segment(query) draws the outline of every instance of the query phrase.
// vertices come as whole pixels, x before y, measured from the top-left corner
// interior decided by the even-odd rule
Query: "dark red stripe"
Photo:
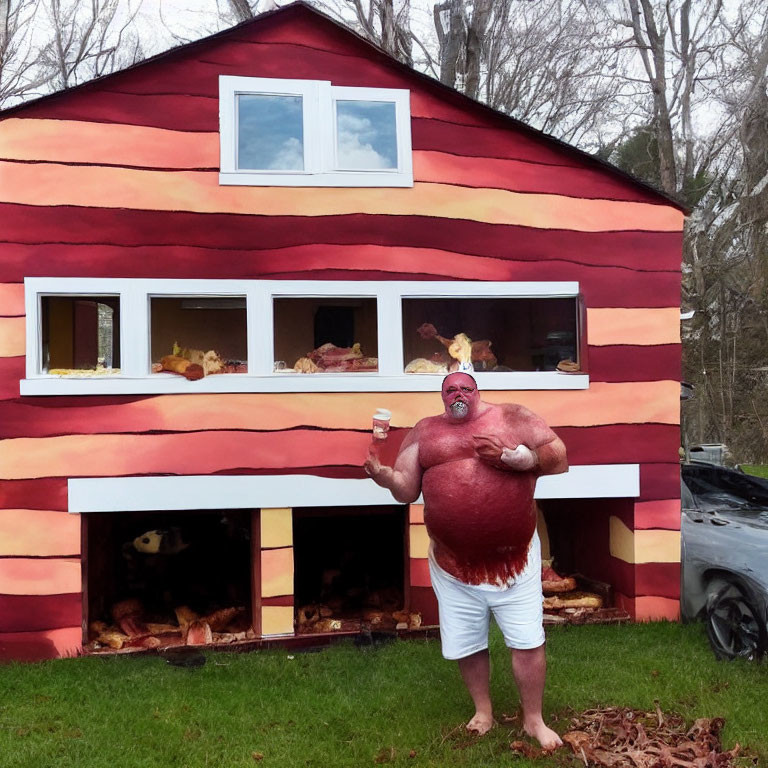
[[[82,593],[37,596],[0,595],[0,633],[43,631],[80,625],[82,617]]]
[[[0,400],[7,400],[20,397],[20,380],[26,376],[26,358],[22,356],[4,358],[0,356]],[[3,433],[3,424],[0,420],[0,437]],[[0,244],[0,261],[2,258],[2,247]]]
[[[64,511],[68,509],[67,478],[42,478],[40,479],[10,480],[0,480],[0,509],[34,509]]]
[[[261,602],[262,606],[281,606],[286,607],[288,606],[293,607],[294,603],[294,595],[285,595],[287,596],[269,597],[262,597]]]
[[[409,88],[419,92],[419,100],[427,102],[428,109],[419,111],[421,115],[464,124],[493,126],[498,122],[476,108],[454,105],[417,78],[396,67],[388,60],[375,61],[366,51],[356,50],[339,37],[332,51],[327,40],[313,43],[294,39],[272,42],[233,36],[196,53],[166,58],[160,67],[151,65],[118,74],[101,84],[100,92],[116,92],[140,95],[191,95],[218,100],[218,75],[272,77],[294,79],[326,79],[337,85],[395,88]]]
[[[679,599],[680,593],[681,563],[643,563],[634,566],[635,570],[635,596],[654,596]]]
[[[668,344],[666,345],[644,346],[631,345],[623,346],[593,346],[588,348],[588,359],[590,380],[597,382],[617,382],[640,381],[671,380],[679,381],[681,377],[682,344]]]
[[[540,263],[536,264],[517,264],[506,279],[512,281],[578,281],[587,306],[596,308],[603,307],[645,308],[678,306],[680,299],[680,275],[668,273],[634,273],[630,281],[625,271],[564,265],[560,267]],[[325,280],[446,280],[443,275],[366,272],[356,272],[341,270],[318,270],[310,273],[292,272],[278,272],[263,276],[272,279]]]
[[[113,249],[108,257],[100,248],[79,249],[68,248],[66,261],[55,258],[42,258],[25,265],[13,265],[10,259],[5,262],[6,269],[15,276],[27,266],[29,276],[153,278],[248,279],[380,281],[441,280],[457,279],[448,274],[420,271],[418,263],[414,263],[414,272],[376,270],[334,269],[299,269],[281,270],[278,265],[254,258],[249,253],[233,256],[231,252],[186,255],[170,262],[155,256],[151,261],[132,260],[130,251],[124,251],[119,258]],[[677,306],[680,299],[680,273],[636,273],[617,268],[589,267],[553,262],[506,262],[498,277],[507,281],[578,281],[588,307],[664,307]],[[473,279],[469,269],[464,269],[463,280]]]
[[[347,254],[348,266],[342,269],[324,266],[321,253],[295,251],[291,248],[274,251],[217,250],[183,247],[143,247],[39,245],[0,245],[4,259],[0,274],[9,278],[26,272],[27,276],[75,276],[189,278],[222,279],[294,277],[298,279],[328,279],[329,272],[348,280],[371,280],[418,279],[417,275],[423,275],[425,279],[456,280],[456,268],[449,252],[439,259],[432,252],[425,254],[424,264],[419,263],[418,253],[408,255],[408,259],[398,256],[397,263],[388,268],[386,250],[381,254],[380,269],[371,268],[370,258],[356,265],[354,253]],[[505,259],[462,256],[461,277],[467,280],[576,280],[582,283],[585,297],[609,306],[671,306],[659,303],[659,297],[646,295],[648,287],[655,284],[666,288],[662,297],[674,306],[679,300],[679,273],[636,271],[610,266],[588,266],[560,260],[516,261]],[[622,300],[625,295],[632,304],[625,304]],[[331,253],[334,246],[323,246]]]
[[[91,255],[78,256],[69,249],[49,250],[63,245],[126,246],[174,246],[160,261],[191,256],[188,248],[239,250],[253,255],[262,250],[314,244],[365,244],[435,249],[515,261],[559,260],[584,265],[621,266],[638,270],[679,272],[682,234],[677,232],[581,232],[566,230],[551,230],[428,217],[354,214],[316,217],[269,216],[83,208],[66,206],[52,207],[0,204],[1,242],[45,246],[41,248],[7,248],[0,278],[5,282],[18,282],[33,270],[38,259],[45,261],[39,269],[51,271],[51,261],[85,260],[99,262]],[[122,251],[113,258],[146,261],[147,254],[138,250],[133,258]],[[209,261],[218,262],[223,253],[208,253]],[[621,281],[628,279],[632,273],[626,272]]]
[[[577,428],[573,427],[560,427],[553,429],[565,443],[569,462],[574,465],[663,462],[676,461],[680,442],[680,431],[677,425],[652,424],[630,425],[629,424]]]
[[[328,465],[330,466],[308,467],[273,468],[266,469],[236,468],[220,471],[210,474],[219,476],[236,475],[311,475],[322,477],[345,479],[365,479],[367,476],[361,466],[339,465]]]
[[[651,596],[679,599],[680,595],[680,563],[653,563],[631,564],[616,558],[612,558],[614,565],[614,580],[613,585],[616,590],[630,597]]]
[[[680,470],[679,463],[650,463],[640,465],[640,494],[639,501],[670,499],[680,498]]]
[[[422,587],[410,586],[410,611],[420,613],[422,618],[422,625],[427,626],[433,626],[439,624],[439,618],[437,601],[434,592],[431,587]]]
[[[610,557],[610,576],[608,580],[614,592],[620,593],[629,597],[634,597],[635,593],[636,573],[635,566],[617,558]]]

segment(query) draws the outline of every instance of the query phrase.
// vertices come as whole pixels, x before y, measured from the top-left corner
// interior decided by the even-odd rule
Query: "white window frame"
[[[410,92],[405,89],[393,89],[332,86],[331,81],[299,80],[226,76],[222,75],[219,79],[220,166],[219,181],[220,185],[265,186],[375,187],[413,187],[410,109]],[[250,94],[302,96],[303,110],[304,171],[280,171],[239,169],[237,163],[237,96]],[[398,160],[396,169],[349,170],[336,168],[336,102],[340,100],[350,100],[394,103],[396,111],[396,127]]]
[[[27,278],[25,282],[26,322],[26,378],[21,381],[21,395],[138,394],[225,392],[337,392],[438,391],[443,374],[404,374],[402,327],[402,299],[407,298],[579,298],[578,282],[340,281],[138,279],[116,278]],[[273,298],[376,298],[377,304],[378,372],[296,374],[274,373],[274,343]],[[151,373],[150,300],[154,297],[176,297],[180,296],[205,298],[246,297],[248,354],[248,373],[216,374],[194,382],[170,373]],[[41,296],[120,296],[121,373],[96,377],[56,376],[41,372],[42,335]],[[475,377],[482,390],[573,390],[589,388],[589,377],[587,373],[567,374],[549,370],[545,372],[476,372]]]

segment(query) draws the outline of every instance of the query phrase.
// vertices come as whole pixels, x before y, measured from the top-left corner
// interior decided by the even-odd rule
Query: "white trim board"
[[[96,478],[73,478],[68,481],[69,513],[154,511],[197,509],[272,508],[316,506],[362,506],[397,504],[388,491],[379,487],[370,479],[346,479],[328,478],[311,475],[287,474],[283,475],[240,475]],[[601,498],[633,498],[639,496],[639,464],[609,464],[572,466],[567,473],[543,477],[538,480],[535,495],[537,499]]]
[[[20,383],[20,395],[87,395],[235,393],[254,392],[274,393],[323,392],[432,392],[439,393],[444,374],[403,374],[395,376],[361,373],[341,374],[286,374],[270,376],[250,376],[246,374],[222,374],[193,381],[171,374],[155,374],[147,377],[133,378],[117,376],[85,378],[49,376],[23,379]],[[555,371],[534,372],[473,373],[481,391],[577,390],[589,389],[589,378],[588,374],[565,374]]]
[[[26,308],[26,377],[20,384],[21,395],[106,395],[219,392],[348,392],[439,391],[442,374],[404,374],[401,302],[409,298],[578,298],[579,283],[571,281],[544,282],[414,281],[315,281],[89,278],[25,278]],[[378,373],[315,374],[273,373],[274,355],[273,300],[280,297],[368,297],[377,299]],[[246,299],[248,373],[211,376],[192,383],[177,375],[151,373],[150,325],[151,299],[156,296],[237,297]],[[42,372],[41,296],[109,295],[121,298],[120,325],[121,373],[91,377],[55,376]],[[590,379],[586,373],[566,374],[555,371],[477,372],[477,384],[485,390],[563,390],[588,389]]]

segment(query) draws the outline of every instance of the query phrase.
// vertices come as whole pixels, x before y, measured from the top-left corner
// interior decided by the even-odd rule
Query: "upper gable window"
[[[392,89],[335,87],[326,81],[293,80],[220,76],[220,183],[226,185],[373,187],[408,187],[413,185],[410,127],[409,91]]]

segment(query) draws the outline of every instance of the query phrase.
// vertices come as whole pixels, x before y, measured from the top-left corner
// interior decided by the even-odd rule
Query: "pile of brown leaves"
[[[720,736],[725,721],[721,718],[700,718],[688,729],[682,716],[675,714],[664,715],[658,705],[654,712],[615,707],[588,710],[573,717],[570,730],[561,738],[586,765],[601,768],[731,768],[740,749],[738,743],[732,750],[722,751]]]

